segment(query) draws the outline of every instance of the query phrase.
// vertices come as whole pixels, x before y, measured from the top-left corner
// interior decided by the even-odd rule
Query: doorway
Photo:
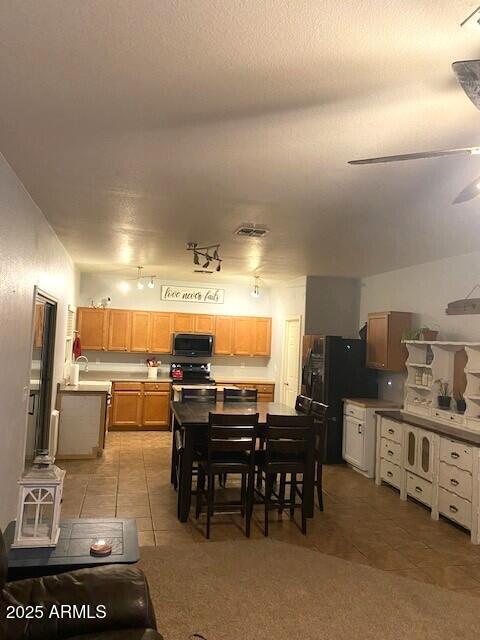
[[[300,350],[301,328],[301,317],[295,317],[285,319],[284,335],[283,356],[282,385],[281,390],[281,402],[289,406],[294,407],[300,386]]]

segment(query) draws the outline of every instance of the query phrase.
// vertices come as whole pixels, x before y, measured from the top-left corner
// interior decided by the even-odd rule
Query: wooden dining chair
[[[199,472],[197,488],[196,513],[196,519],[200,516],[204,499],[206,497],[207,508],[206,537],[210,539],[210,530],[211,518],[216,508],[227,509],[238,508],[245,519],[245,528],[246,536],[250,538],[251,519],[253,508],[254,476],[255,470],[255,446],[258,429],[258,422],[259,414],[243,414],[235,415],[210,413],[207,443],[207,459],[199,461]],[[215,475],[228,474],[241,474],[241,482],[240,499],[236,501],[215,502]],[[205,492],[205,482],[207,478],[207,489]]]
[[[311,406],[311,414],[314,418],[315,430],[315,481],[317,492],[318,503],[320,511],[324,511],[323,496],[323,482],[322,478],[323,468],[323,463],[325,458],[327,430],[326,415],[328,409],[328,405],[316,401],[312,401]]]
[[[183,402],[198,402],[215,403],[217,400],[217,390],[215,386],[210,387],[188,388],[182,387],[182,393],[181,397]]]
[[[224,387],[224,402],[257,402],[258,392],[256,388],[245,388],[241,389],[237,388],[232,388]]]
[[[296,508],[301,507],[302,533],[307,534],[307,511],[306,496],[307,482],[312,483],[311,487],[313,491],[314,443],[314,421],[312,415],[284,416],[267,414],[267,420],[265,434],[265,449],[256,453],[256,461],[258,471],[265,477],[265,493],[260,495],[264,502],[264,534],[268,537],[268,523],[269,511],[274,508],[289,508],[292,520]],[[275,477],[278,473],[281,477],[283,482],[283,492],[272,498]],[[288,485],[290,489],[288,501],[285,496],[285,489]],[[297,483],[297,475],[301,475],[301,481]],[[301,502],[297,504],[297,496],[301,497]],[[289,475],[290,481],[286,480]]]
[[[310,414],[311,402],[312,404],[312,399],[304,395],[297,395],[296,400],[295,406],[295,410],[306,415]]]

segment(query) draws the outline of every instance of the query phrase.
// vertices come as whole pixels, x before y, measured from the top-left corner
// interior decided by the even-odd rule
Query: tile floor
[[[401,502],[396,491],[386,486],[379,487],[346,467],[331,466],[324,469],[325,510],[322,514],[316,509],[314,519],[309,521],[307,537],[302,535],[296,522],[291,522],[286,514],[280,517],[272,511],[269,537],[308,548],[411,578],[480,596],[480,548],[471,544],[468,533],[446,521],[433,522],[427,509],[412,501]],[[205,543],[203,519],[182,524],[176,519],[176,494],[170,484],[170,432],[113,432],[108,434],[106,449],[103,458],[93,461],[58,461],[59,466],[67,469],[62,513],[62,517],[136,517],[141,545],[168,545],[172,543]],[[245,539],[238,516],[216,516],[212,526],[211,541]],[[252,537],[263,537],[261,506],[255,509]]]

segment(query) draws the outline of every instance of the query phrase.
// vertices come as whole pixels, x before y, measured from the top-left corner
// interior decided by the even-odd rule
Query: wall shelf
[[[413,384],[408,384],[408,387],[415,389],[422,390],[431,391],[431,387],[429,386]]]
[[[431,364],[413,363],[407,363],[407,366],[412,367],[420,368],[424,368],[431,369],[432,367],[432,365]]]

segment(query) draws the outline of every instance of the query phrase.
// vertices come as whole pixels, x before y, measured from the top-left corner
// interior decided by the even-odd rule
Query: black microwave
[[[178,356],[203,357],[211,357],[213,350],[213,335],[189,334],[183,334],[179,333],[174,336],[173,355]]]

